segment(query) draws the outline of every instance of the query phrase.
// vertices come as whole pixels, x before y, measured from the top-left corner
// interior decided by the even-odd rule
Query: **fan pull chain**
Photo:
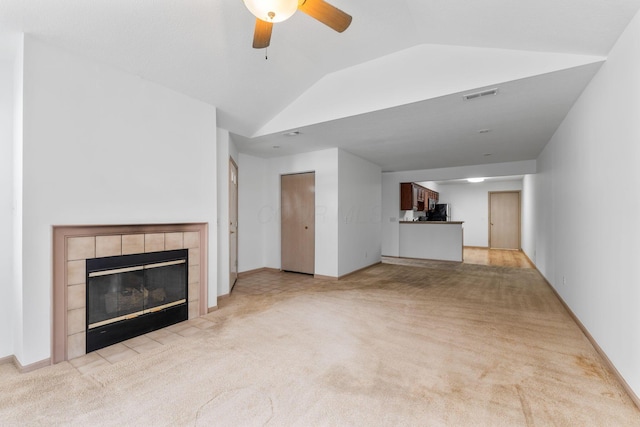
[[[265,50],[265,60],[268,60],[268,47],[266,47]]]

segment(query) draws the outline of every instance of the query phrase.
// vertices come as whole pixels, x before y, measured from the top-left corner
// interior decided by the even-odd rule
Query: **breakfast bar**
[[[435,260],[455,261],[459,262],[463,262],[463,221],[401,221],[399,225],[399,257]]]

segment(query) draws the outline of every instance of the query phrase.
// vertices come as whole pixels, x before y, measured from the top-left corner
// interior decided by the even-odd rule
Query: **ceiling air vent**
[[[498,88],[494,88],[492,89],[486,90],[474,93],[468,94],[463,95],[463,99],[466,100],[470,100],[483,97],[486,96],[493,95],[497,95],[498,91]]]

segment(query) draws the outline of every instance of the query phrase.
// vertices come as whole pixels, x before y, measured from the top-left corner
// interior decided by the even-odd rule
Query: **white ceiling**
[[[0,51],[4,35],[20,32],[32,34],[48,43],[110,65],[217,106],[219,126],[229,130],[240,151],[259,156],[276,156],[338,146],[380,165],[385,170],[405,170],[535,159],[638,9],[640,0],[366,0],[333,0],[329,2],[354,16],[352,26],[340,35],[300,12],[275,26],[267,61],[264,51],[251,48],[254,18],[239,0],[0,0]],[[463,102],[462,94],[489,87],[499,87],[499,96]],[[299,137],[286,137],[281,134],[294,128],[302,132]],[[490,133],[478,134],[477,130],[491,128]]]
[[[508,176],[484,177],[477,177],[480,178],[484,178],[483,183],[498,182],[517,181],[521,181],[524,179],[524,175],[510,175]],[[457,185],[482,185],[479,183],[471,183],[466,179],[451,179],[453,180],[438,181],[434,181],[438,186]],[[432,181],[428,181],[426,182],[419,182],[418,184],[428,187]]]

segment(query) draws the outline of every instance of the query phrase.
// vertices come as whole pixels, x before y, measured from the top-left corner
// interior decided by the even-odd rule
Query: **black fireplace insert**
[[[86,303],[86,353],[90,352],[188,319],[188,249],[175,250],[91,259],[86,259],[87,280]]]

